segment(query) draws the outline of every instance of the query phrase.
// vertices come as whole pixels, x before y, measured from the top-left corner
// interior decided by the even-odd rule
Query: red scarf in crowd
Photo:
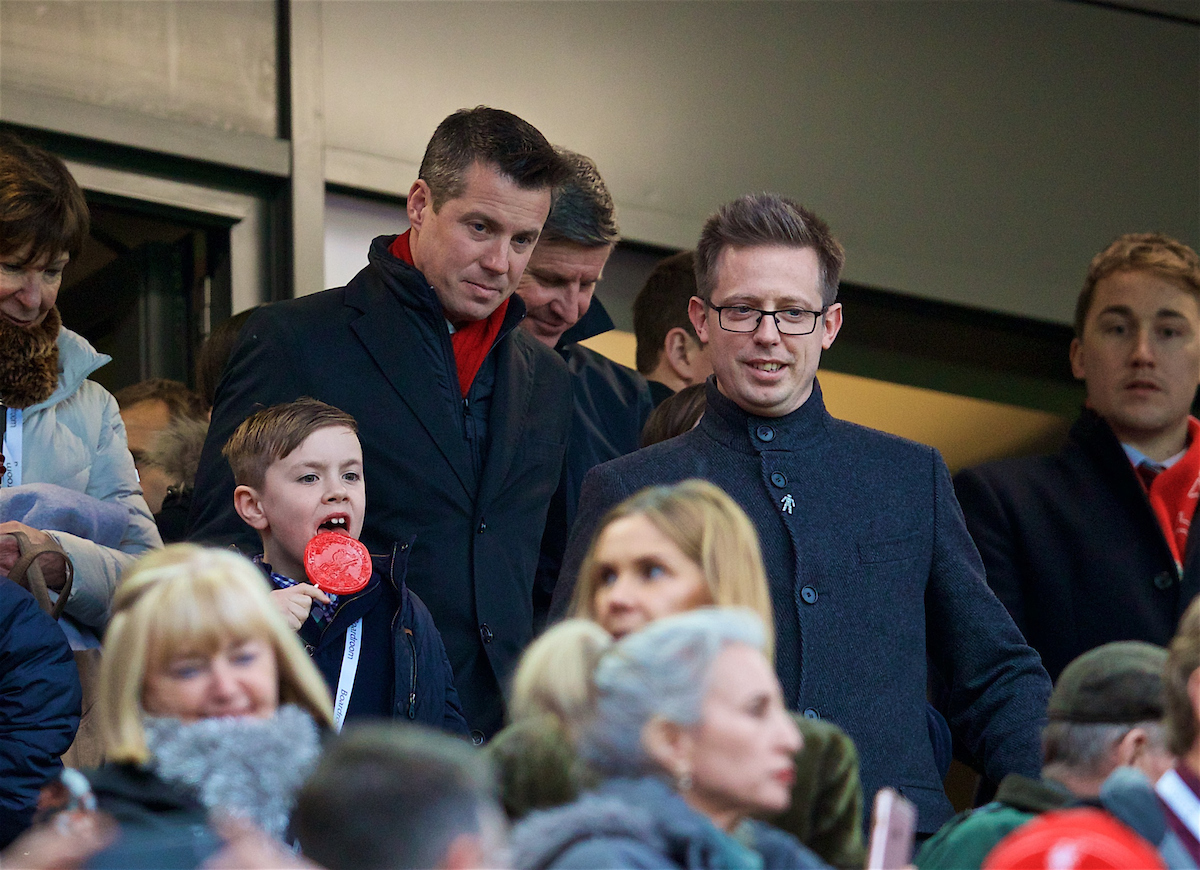
[[[509,300],[507,297],[492,314],[484,320],[471,322],[457,328],[451,337],[461,394],[465,398],[476,376],[502,327]],[[389,249],[392,255],[415,268],[410,248],[409,231],[397,236]]]
[[[1169,468],[1165,469],[1154,478],[1148,489],[1149,502],[1178,565],[1182,566],[1191,520],[1195,513],[1200,492],[1200,421],[1190,416],[1188,422],[1189,445],[1185,454]]]

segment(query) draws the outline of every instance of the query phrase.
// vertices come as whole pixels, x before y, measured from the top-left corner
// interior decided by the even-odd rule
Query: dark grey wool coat
[[[1113,640],[1140,640],[1163,646],[1169,643],[1187,606],[1200,591],[1200,535],[1189,536],[1181,574],[1129,459],[1108,424],[1092,411],[1085,408],[1059,453],[1048,456],[1014,458],[967,469],[955,476],[955,487],[971,532],[986,566],[988,582],[1055,679],[1071,660],[1086,651]]]
[[[745,509],[758,531],[771,588],[777,631],[776,664],[787,703],[794,709],[835,722],[851,735],[859,749],[865,808],[883,785],[897,788],[919,807],[918,831],[934,832],[953,813],[937,771],[926,724],[927,664],[932,663],[948,687],[943,708],[957,742],[995,782],[1012,771],[1035,777],[1040,773],[1040,734],[1051,684],[1039,660],[985,582],[983,566],[965,526],[945,464],[933,448],[833,418],[826,411],[818,383],[802,408],[782,418],[753,417],[720,394],[710,377],[707,392],[708,409],[697,428],[688,433],[594,468],[586,478],[551,616],[565,612],[578,569],[598,523],[610,507],[645,486],[702,477],[722,487]]]

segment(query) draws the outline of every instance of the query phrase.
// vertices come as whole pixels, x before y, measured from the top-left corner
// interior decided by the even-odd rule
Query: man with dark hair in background
[[[634,301],[633,312],[637,369],[648,380],[655,406],[685,387],[701,383],[713,372],[706,343],[700,340],[688,314],[689,301],[697,293],[694,266],[694,252],[689,250],[669,256],[657,264]]]
[[[776,666],[788,705],[809,717],[827,718],[847,731],[859,749],[864,795],[887,785],[897,788],[918,806],[918,832],[932,833],[951,816],[927,718],[928,663],[948,686],[945,709],[953,734],[994,782],[1013,771],[1036,777],[1040,769],[1039,733],[1051,685],[1040,664],[984,581],[983,569],[955,501],[949,473],[935,449],[833,418],[826,410],[816,376],[822,350],[830,348],[842,325],[842,305],[835,300],[844,252],[821,219],[789,199],[764,193],[724,205],[705,225],[697,250],[697,295],[690,300],[690,315],[699,338],[707,342],[715,376],[707,382],[707,410],[694,430],[594,468],[586,478],[551,613],[564,613],[584,554],[600,519],[618,502],[645,486],[699,477],[723,487],[747,513],[759,534],[776,620]]]
[[[556,198],[539,241],[517,289],[529,312],[522,326],[536,339],[558,352],[571,372],[574,410],[562,478],[548,514],[539,563],[535,617],[541,622],[561,566],[568,532],[573,521],[584,476],[593,466],[638,449],[640,432],[653,406],[647,382],[637,373],[578,343],[613,329],[613,321],[593,293],[619,237],[614,202],[592,159],[560,148],[570,174],[556,192]]]
[[[1053,678],[1080,653],[1112,640],[1133,639],[1167,645],[1190,601],[1200,592],[1200,550],[1188,535],[1200,489],[1200,422],[1188,415],[1200,381],[1200,257],[1183,243],[1155,232],[1122,235],[1093,258],[1078,300],[1070,359],[1074,375],[1086,383],[1086,404],[1058,454],[1008,459],[961,471],[955,478],[956,491],[987,572],[987,579]]]
[[[456,739],[420,727],[376,725],[351,728],[333,742],[299,793],[291,824],[305,856],[328,870],[430,870],[458,870],[502,866],[506,822],[494,795],[494,783],[486,759]]]
[[[191,516],[191,539],[255,546],[254,533],[233,512],[233,478],[219,448],[254,409],[311,395],[356,417],[370,486],[361,538],[372,553],[394,553],[407,563],[406,583],[426,602],[444,639],[465,713],[478,742],[502,727],[504,711],[502,687],[533,632],[533,587],[546,511],[558,482],[570,421],[570,378],[562,361],[518,326],[527,309],[514,292],[543,229],[555,188],[566,174],[562,159],[535,127],[506,111],[482,107],[452,113],[435,131],[407,200],[410,231],[373,240],[368,265],[345,287],[262,307],[244,325],[218,389]]]

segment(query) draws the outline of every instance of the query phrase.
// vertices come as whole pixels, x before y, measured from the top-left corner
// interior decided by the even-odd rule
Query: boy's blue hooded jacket
[[[347,632],[356,620],[363,619],[362,648],[345,720],[374,717],[414,721],[456,734],[467,735],[469,731],[453,681],[453,674],[441,636],[425,604],[407,588],[404,579],[411,540],[395,543],[391,556],[373,556],[374,572],[366,587],[358,593],[338,596],[338,606],[333,619],[322,627],[310,615],[297,633],[333,693],[337,691]]]

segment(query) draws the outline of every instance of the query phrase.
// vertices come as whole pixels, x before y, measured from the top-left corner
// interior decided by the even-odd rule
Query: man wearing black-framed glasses
[[[822,352],[834,344],[844,316],[836,292],[845,254],[821,218],[782,196],[744,196],[720,209],[706,224],[696,251],[697,295],[690,300],[689,313],[699,339],[708,345],[714,376],[708,382],[705,413],[695,430],[593,469],[586,479],[551,614],[565,611],[582,557],[600,520],[612,506],[645,486],[702,477],[722,487],[743,507],[758,531],[775,613],[777,669],[787,702],[797,713],[831,720],[848,732],[859,749],[863,793],[869,798],[884,785],[900,788],[919,808],[918,833],[934,832],[953,812],[941,784],[949,760],[950,732],[925,701],[929,664],[948,687],[944,712],[961,747],[997,782],[1012,771],[1035,777],[1040,769],[1040,734],[1051,684],[1037,657],[985,582],[983,567],[959,511],[947,468],[934,449],[833,418],[826,410],[816,375]]]
[[[774,321],[776,330],[782,335],[800,336],[812,333],[815,329],[817,319],[824,315],[827,309],[815,310],[793,307],[780,310],[768,310],[753,308],[745,305],[717,306],[709,302],[707,307],[718,312],[718,321],[721,328],[731,332],[746,333],[756,332],[764,316],[770,316]]]

